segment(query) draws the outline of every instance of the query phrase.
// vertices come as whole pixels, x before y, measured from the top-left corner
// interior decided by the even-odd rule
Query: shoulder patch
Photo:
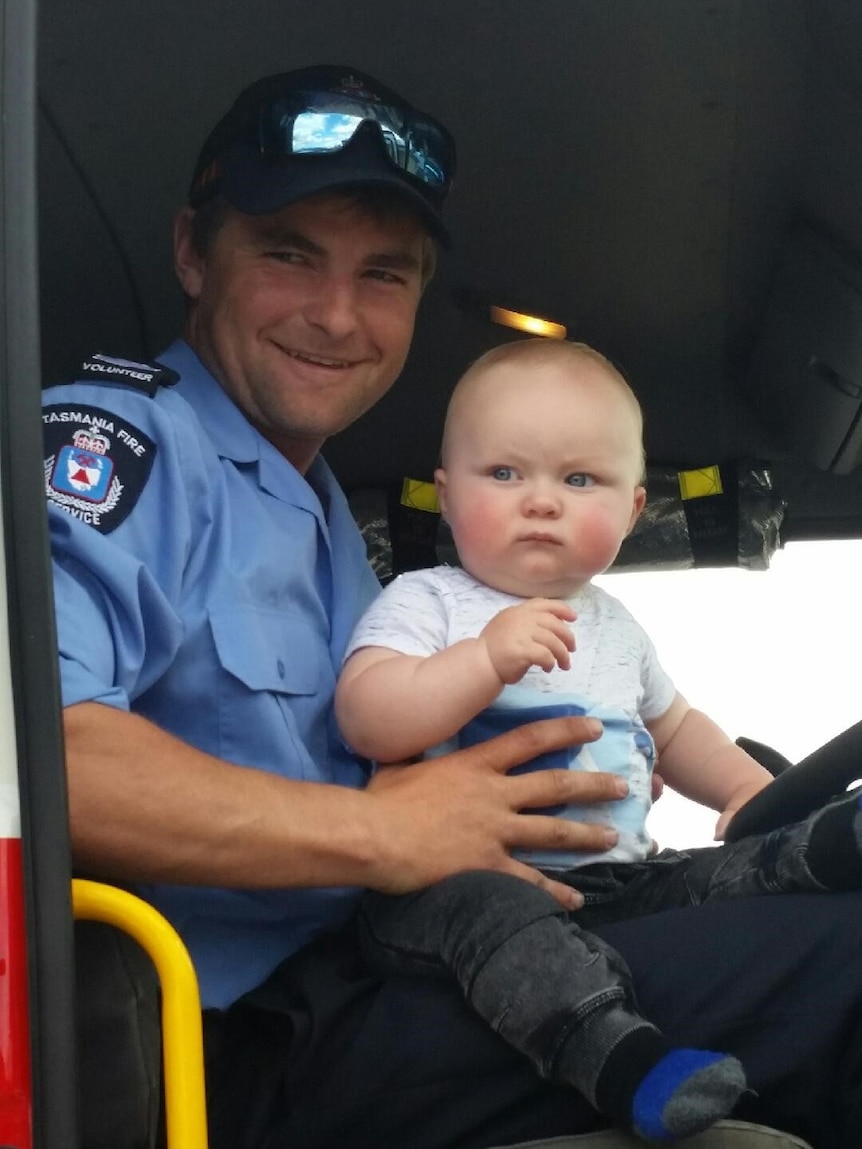
[[[45,453],[44,473],[47,499],[68,513],[107,535],[122,523],[136,504],[147,482],[157,450],[155,442],[137,428],[108,411],[96,407],[59,404],[45,407],[42,412]]]
[[[132,361],[100,354],[96,354],[84,361],[74,381],[85,381],[109,384],[122,383],[142,390],[153,397],[160,386],[172,386],[180,380],[178,373],[156,361]]]

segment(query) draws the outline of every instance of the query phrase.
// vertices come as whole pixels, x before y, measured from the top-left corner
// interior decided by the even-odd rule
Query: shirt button
[[[277,662],[277,668],[280,678],[284,679],[285,675],[285,664],[280,658]]]

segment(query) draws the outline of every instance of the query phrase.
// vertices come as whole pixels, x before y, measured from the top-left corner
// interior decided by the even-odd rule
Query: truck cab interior
[[[719,565],[764,569],[776,549],[791,541],[862,537],[862,6],[848,0],[440,0],[238,4],[236,0],[4,2],[3,94],[4,330],[7,387],[0,416],[11,653],[31,925],[35,1145],[72,1147],[71,948],[58,702],[51,642],[36,408],[39,384],[66,379],[94,351],[130,359],[155,359],[181,328],[183,301],[171,268],[171,222],[184,197],[199,142],[238,91],[259,76],[316,63],[345,63],[376,76],[448,125],[458,142],[458,171],[446,213],[452,241],[423,300],[413,348],[401,380],[371,413],[328,444],[325,454],[352,499],[384,577],[439,554],[440,525],[403,501],[404,484],[428,482],[435,467],[445,405],[454,380],[477,354],[523,331],[501,323],[512,312],[548,320],[608,355],[628,377],[644,406],[651,511],[620,557],[620,565],[647,570]],[[689,500],[679,474],[701,476]]]

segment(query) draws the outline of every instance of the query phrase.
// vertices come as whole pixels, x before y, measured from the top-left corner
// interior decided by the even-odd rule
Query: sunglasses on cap
[[[455,151],[451,136],[443,126],[427,115],[380,100],[356,87],[357,91],[298,91],[275,98],[259,109],[258,140],[262,156],[273,158],[338,153],[349,144],[364,125],[373,125],[378,131],[389,161],[398,169],[443,197],[448,190],[454,173]]]

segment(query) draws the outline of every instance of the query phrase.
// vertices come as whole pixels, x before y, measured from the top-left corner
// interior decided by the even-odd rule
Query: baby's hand
[[[731,797],[721,813],[716,825],[714,836],[715,841],[723,841],[727,826],[737,811],[741,808],[767,785],[769,780],[760,780],[739,788]]]
[[[518,682],[531,666],[538,666],[548,672],[557,667],[565,670],[570,668],[570,654],[575,648],[574,634],[570,625],[576,618],[575,612],[563,601],[551,599],[532,599],[520,604],[504,609],[487,624],[479,636],[479,641],[484,643],[493,666],[502,683],[509,684]]]

